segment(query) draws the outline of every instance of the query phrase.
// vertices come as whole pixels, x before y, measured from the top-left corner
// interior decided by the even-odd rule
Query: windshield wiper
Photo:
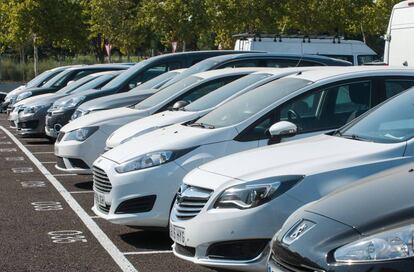
[[[215,127],[216,126],[206,124],[204,123],[194,123],[189,125],[192,127],[200,127],[210,129],[214,129]]]
[[[360,141],[372,142],[372,140],[368,138],[363,137],[358,135],[353,134],[349,135],[345,134],[340,134],[340,137],[347,138],[345,139],[350,139]]]

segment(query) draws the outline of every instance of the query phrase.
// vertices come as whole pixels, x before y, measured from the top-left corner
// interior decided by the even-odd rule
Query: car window
[[[290,59],[273,59],[271,60],[267,60],[267,66],[270,67],[278,68],[293,67],[297,66],[298,62],[298,60]]]
[[[218,128],[237,124],[251,117],[285,96],[306,86],[312,82],[307,80],[287,77],[288,78],[282,78],[268,83],[242,95],[222,105],[216,109],[197,120],[197,123],[203,123]]]
[[[143,90],[155,88],[159,88],[160,87],[166,82],[178,74],[178,72],[171,71],[166,73],[165,73],[158,76],[144,83],[139,85],[130,91],[132,91]]]
[[[393,96],[414,86],[414,80],[394,79],[387,79],[384,81],[385,85],[385,94],[387,99]]]
[[[98,70],[82,70],[84,71],[80,71],[74,74],[70,80],[71,80],[75,81],[84,77],[90,74],[98,72]]]
[[[259,64],[259,60],[238,60],[240,61],[235,61],[231,62],[219,67],[220,69],[225,68],[229,68],[252,67],[256,67],[260,66]]]
[[[373,61],[378,61],[379,59],[377,55],[358,55],[357,57],[358,65],[363,65],[364,63],[375,62]]]
[[[351,124],[338,131],[337,136],[344,137],[356,140],[367,141],[371,141],[381,143],[395,143],[405,141],[414,137],[414,93],[413,88],[400,94],[389,100],[361,119],[357,122]]]
[[[372,84],[370,80],[365,81],[350,82],[315,91],[292,102],[287,103],[280,108],[280,120],[292,122],[297,125],[299,133],[303,133],[340,127],[371,108],[371,100]]]
[[[354,63],[353,55],[333,55],[327,54],[323,54],[321,55],[333,58],[347,61],[352,63],[353,65]]]
[[[325,66],[325,65],[320,63],[311,61],[307,61],[301,60],[299,64],[297,65],[300,67],[318,66]]]
[[[201,98],[195,102],[190,104],[183,109],[189,111],[199,111],[211,108],[221,103],[239,92],[252,85],[258,82],[260,82],[271,76],[271,74],[263,73],[254,74],[248,75],[232,82],[228,84]]]
[[[129,81],[129,83],[124,90],[130,90],[134,88],[140,84],[146,82],[163,74],[169,71],[170,70],[180,68],[180,64],[178,63],[170,63],[168,64],[156,65],[145,70],[144,72],[140,73],[134,77]]]
[[[195,87],[188,92],[184,94],[177,98],[166,106],[165,108],[172,107],[175,102],[180,101],[185,101],[189,103],[191,103],[195,101],[221,87],[222,87],[227,84],[244,76],[245,75],[238,75],[234,76],[230,76],[219,78],[220,79],[211,80],[196,87]]]
[[[237,140],[244,141],[260,140],[268,138],[267,130],[275,123],[279,121],[288,121],[297,125],[298,129],[298,133],[304,133],[340,127],[352,119],[360,115],[371,107],[371,81],[356,82],[347,83],[327,88],[322,88],[308,92],[308,93],[283,104],[283,105],[276,109],[241,133]]]

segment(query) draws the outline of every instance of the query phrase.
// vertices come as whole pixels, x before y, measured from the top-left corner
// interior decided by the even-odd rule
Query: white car
[[[386,98],[385,93],[390,95],[414,85],[414,70],[392,69],[381,67],[360,67],[338,68],[330,67],[301,72],[278,79],[248,92],[228,102],[192,123],[170,126],[153,131],[132,139],[101,155],[94,163],[94,180],[95,200],[93,211],[99,216],[113,223],[149,227],[167,227],[170,211],[176,193],[184,177],[188,172],[202,164],[226,155],[278,142],[306,137],[339,127]],[[269,137],[268,130],[274,122],[279,131],[289,131],[294,128],[286,120],[297,124],[298,135],[282,139],[277,135]],[[235,167],[241,166],[235,161]]]
[[[266,271],[266,264],[269,253],[269,241],[280,228],[290,214],[305,204],[317,200],[323,196],[343,186],[379,172],[413,162],[414,148],[414,87],[388,101],[340,129],[330,133],[276,146],[266,147],[232,155],[201,166],[186,176],[177,196],[177,200],[171,213],[170,234],[174,241],[173,250],[175,255],[183,259],[199,264],[218,268],[235,269],[243,271]]]
[[[240,95],[267,83],[285,76],[291,74],[306,70],[313,69],[308,67],[300,67],[296,68],[263,68],[261,71],[253,73],[240,79],[234,81],[214,91],[194,102],[184,107],[178,111],[166,111],[155,114],[124,125],[115,131],[106,141],[106,150],[111,149],[131,139],[132,138],[169,125],[186,122],[197,119],[225,103]]]
[[[93,162],[98,156],[104,152],[105,144],[108,137],[118,128],[128,123],[155,113],[164,111],[168,109],[177,110],[189,103],[195,101],[205,95],[235,80],[258,70],[260,68],[241,68],[235,69],[231,68],[204,72],[190,76],[167,87],[161,90],[155,94],[133,106],[100,111],[86,115],[74,120],[63,127],[62,128],[55,144],[55,154],[58,158],[56,168],[62,171],[79,174],[90,174]]]

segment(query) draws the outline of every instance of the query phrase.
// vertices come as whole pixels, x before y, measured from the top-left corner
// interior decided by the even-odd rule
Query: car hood
[[[172,111],[165,111],[132,122],[125,125],[116,130],[106,142],[106,147],[113,148],[124,142],[126,140],[132,137],[136,137],[154,130],[160,128],[177,123],[180,123],[192,120],[200,115],[198,112]]]
[[[180,150],[216,142],[225,141],[234,137],[234,129],[205,129],[197,127],[184,126],[179,124],[176,124],[147,133],[135,138],[116,147],[103,154],[102,156],[117,163],[122,163],[144,154],[155,151],[166,150]]]
[[[306,207],[306,211],[319,214],[350,226],[356,229],[361,233],[365,235],[370,235],[370,232],[396,225],[411,221],[414,213],[414,200],[412,195],[414,191],[413,173],[409,171],[410,167],[406,165],[391,169],[366,178],[355,184],[339,190]]]
[[[36,87],[32,88],[25,88],[16,92],[15,95],[18,95],[24,92],[32,92],[32,95],[36,95],[39,94],[52,92],[57,91],[56,88],[50,87],[52,88],[39,87]]]
[[[135,103],[137,103],[145,99],[155,92],[128,92],[126,93],[122,93],[109,95],[91,100],[80,105],[78,108],[84,112],[101,110],[129,106]]]
[[[310,175],[340,168],[346,165],[360,165],[370,161],[399,156],[402,156],[405,148],[405,144],[382,144],[370,142],[365,142],[353,140],[323,134],[303,139],[250,150],[232,155],[210,162],[199,167],[201,170],[238,180],[242,182],[283,175]],[[205,184],[192,184],[198,186],[215,189],[222,185],[221,183],[217,184],[212,180]]]
[[[101,90],[97,89],[89,89],[91,90],[87,90],[80,93],[76,93],[76,92],[72,94],[66,96],[62,98],[58,99],[56,103],[61,103],[63,101],[69,100],[69,99],[80,96],[84,96],[88,97],[89,96],[93,96],[97,94],[102,92]]]
[[[76,119],[70,122],[61,129],[61,131],[66,132],[86,127],[106,125],[112,123],[117,123],[117,119],[123,119],[138,118],[143,117],[148,115],[147,111],[140,111],[125,107],[119,108],[94,112]]]
[[[29,106],[46,105],[52,104],[54,102],[60,98],[64,96],[65,95],[59,95],[52,93],[47,93],[49,94],[44,94],[32,97],[30,97],[15,104],[17,106],[21,105],[29,107]]]

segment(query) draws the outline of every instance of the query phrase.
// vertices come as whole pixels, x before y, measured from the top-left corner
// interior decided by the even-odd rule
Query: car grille
[[[174,206],[174,210],[176,217],[183,220],[187,220],[192,218],[196,216],[201,210],[205,205],[209,199],[212,192],[211,190],[204,189],[191,186],[182,186],[178,192]]]
[[[112,186],[107,175],[104,170],[101,169],[95,166],[93,166],[93,182],[94,186],[93,186],[95,191],[103,193],[108,193],[111,191],[112,187]]]

